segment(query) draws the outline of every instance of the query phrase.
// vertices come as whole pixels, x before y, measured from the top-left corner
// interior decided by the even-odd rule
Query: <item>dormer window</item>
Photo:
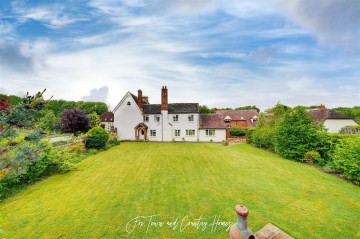
[[[232,119],[231,118],[228,114],[224,119],[225,122],[231,122]]]
[[[129,102],[128,100],[127,105],[130,106],[131,104],[130,100]]]

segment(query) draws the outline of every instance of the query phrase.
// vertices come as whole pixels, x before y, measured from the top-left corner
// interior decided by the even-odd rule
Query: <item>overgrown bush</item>
[[[345,137],[341,139],[339,143],[336,147],[334,151],[333,159],[333,163],[335,168],[335,170],[339,170],[343,173],[345,177],[354,182],[360,184],[360,135],[355,135],[352,137]]]
[[[111,146],[119,145],[120,143],[117,138],[117,133],[113,132],[111,132],[109,133],[108,144]]]
[[[257,146],[258,147],[267,149],[273,151],[275,151],[275,143],[276,133],[276,129],[272,127],[269,125],[265,125],[263,126],[258,128],[252,133],[251,138],[251,143]]]
[[[109,138],[109,136],[105,129],[104,129],[101,127],[97,126],[88,131],[85,141],[85,144],[86,148],[91,149],[89,148],[98,149],[104,148]]]

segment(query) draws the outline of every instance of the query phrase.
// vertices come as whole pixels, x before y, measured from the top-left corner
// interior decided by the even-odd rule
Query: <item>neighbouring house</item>
[[[234,126],[247,127],[254,127],[259,116],[259,113],[255,110],[218,110],[216,109],[214,113],[215,114],[220,116],[228,127]]]
[[[105,112],[100,115],[100,122],[101,120],[100,126],[104,128],[104,129],[109,132],[114,130],[114,114],[111,112]]]
[[[118,140],[155,141],[198,141],[199,123],[199,103],[168,103],[168,90],[166,86],[163,86],[161,90],[161,104],[149,104],[149,97],[142,97],[142,90],[138,90],[138,97],[128,92],[125,95],[113,111],[114,115],[114,127],[117,127]]]
[[[354,126],[358,125],[357,123],[348,116],[330,109],[326,109],[325,105],[320,105],[319,107],[315,109],[310,109],[306,111],[313,117],[315,124],[316,125],[317,125],[322,122],[323,122],[325,128],[328,129],[328,132],[333,133],[338,133],[341,129],[342,128],[346,126]]]

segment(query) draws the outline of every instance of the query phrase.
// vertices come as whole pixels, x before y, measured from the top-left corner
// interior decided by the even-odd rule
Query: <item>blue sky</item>
[[[160,103],[160,87],[167,84],[169,91],[169,102],[197,102],[212,107],[234,107],[248,105],[256,105],[264,110],[273,106],[278,102],[291,106],[325,104],[328,108],[360,105],[360,1],[356,0],[184,0],[82,0],[76,1],[18,0],[0,0],[0,92],[21,95],[28,91],[34,93],[46,88],[48,97],[52,96],[56,99],[105,101],[113,108],[127,91],[135,93],[141,88],[144,95],[148,95],[151,103]]]

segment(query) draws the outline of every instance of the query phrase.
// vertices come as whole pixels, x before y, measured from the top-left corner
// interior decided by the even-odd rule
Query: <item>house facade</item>
[[[318,108],[314,109],[309,109],[308,112],[313,118],[316,125],[317,125],[322,122],[323,122],[325,128],[331,133],[338,133],[341,129],[342,128],[346,126],[357,126],[358,124],[348,116],[345,115],[330,109],[326,109],[325,105],[320,105]]]
[[[141,89],[136,96],[128,91],[113,111],[113,121],[112,126],[117,129],[118,140],[123,141],[127,140],[132,141],[164,141],[207,142],[220,142],[227,139],[227,129],[233,125],[238,125],[244,127],[254,126],[259,113],[254,110],[241,110],[243,111],[234,110],[224,111],[220,110],[212,114],[199,114],[199,103],[168,103],[168,89],[164,85],[161,90],[161,104],[150,104],[148,96],[143,96]]]

